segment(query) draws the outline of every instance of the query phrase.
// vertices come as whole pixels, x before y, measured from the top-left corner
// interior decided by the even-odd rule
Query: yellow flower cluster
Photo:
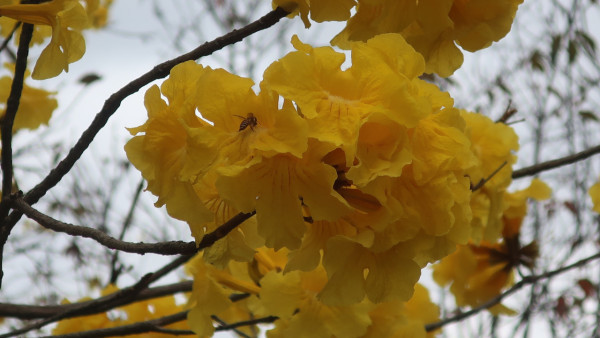
[[[59,335],[78,332],[116,327],[155,319],[183,311],[183,307],[176,304],[173,296],[167,296],[139,302],[117,308],[113,312],[110,317],[105,313],[100,313],[92,315],[68,319],[60,321],[53,331],[53,335]],[[131,335],[129,337],[160,338],[172,337],[171,334],[156,332],[147,332],[147,333]],[[185,330],[190,329],[186,322],[179,322],[164,327],[168,329]],[[101,292],[104,296],[118,291],[117,286],[111,285]],[[89,298],[80,300],[82,301],[89,300]]]
[[[54,0],[37,4],[22,4],[17,0],[0,0],[0,23],[1,35],[6,37],[10,34],[18,21],[35,25],[34,35],[31,42],[41,44],[47,37],[51,36],[51,41],[43,50],[36,64],[31,77],[38,80],[55,77],[64,71],[68,71],[69,64],[79,60],[85,54],[85,41],[80,32],[86,28],[100,28],[106,24],[108,8],[112,5],[112,0],[84,0],[85,8],[79,0]]]
[[[444,77],[449,76],[462,65],[463,56],[457,44],[467,51],[473,52],[490,46],[492,42],[500,40],[509,32],[518,7],[524,0],[357,0],[322,0],[318,1],[302,0],[273,0],[273,6],[279,6],[292,12],[291,16],[300,15],[306,27],[310,26],[308,15],[315,21],[347,21],[346,27],[332,40],[332,44],[350,50],[352,41],[365,41],[379,34],[388,33],[400,33],[426,60],[426,73],[436,73]],[[351,10],[356,4],[356,13],[349,19]]]
[[[502,290],[511,285],[514,277],[514,269],[522,265],[531,269],[538,254],[537,244],[533,242],[524,246],[520,243],[519,236],[523,219],[527,212],[527,199],[543,200],[550,198],[551,190],[547,185],[535,178],[527,189],[503,195],[502,214],[500,221],[502,225],[502,240],[498,242],[483,241],[479,244],[459,245],[457,251],[442,259],[440,263],[434,265],[434,281],[443,286],[451,283],[450,290],[454,295],[458,306],[478,306],[500,294]],[[488,309],[495,315],[515,313],[500,303]]]
[[[272,336],[286,336],[322,318],[322,336],[363,336],[377,320],[378,307],[394,306],[412,298],[422,267],[452,253],[459,244],[465,245],[473,238],[498,238],[501,233],[500,219],[507,204],[502,201],[511,176],[517,139],[512,129],[482,116],[453,108],[453,99],[435,86],[418,78],[425,70],[425,60],[398,34],[390,33],[352,44],[352,64],[344,70],[345,55],[327,47],[315,48],[292,38],[295,50],[267,68],[258,94],[253,91],[254,81],[190,62],[176,66],[161,87],[153,86],[145,94],[148,122],[129,131],[136,136],[124,147],[130,160],[148,181],[148,190],[158,197],[157,206],[165,205],[170,215],[188,223],[196,241],[239,212],[257,214],[210,248],[190,268],[195,285],[190,302],[190,326],[201,335],[212,333],[211,314],[225,313],[232,307],[229,297],[234,290],[260,296],[249,311],[254,315],[277,315],[280,319]],[[255,266],[263,246],[285,257],[264,272]],[[242,271],[241,266],[255,267],[255,274],[232,275],[232,269]],[[336,321],[357,325],[337,329]],[[409,327],[415,319],[404,319]]]

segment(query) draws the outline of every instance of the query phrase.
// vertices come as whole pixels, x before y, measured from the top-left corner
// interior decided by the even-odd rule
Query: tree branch
[[[135,243],[127,242],[114,238],[103,232],[93,228],[65,223],[57,220],[38,211],[26,203],[20,198],[15,198],[13,202],[13,207],[37,222],[45,228],[75,236],[93,239],[104,246],[111,249],[143,255],[147,253],[152,253],[164,255],[193,255],[197,250],[194,242],[172,241],[156,243]]]
[[[108,299],[110,295],[106,295],[95,300],[83,301],[75,303],[56,305],[49,305],[43,306],[18,304],[0,303],[0,317],[9,317],[28,320],[33,319],[45,318],[53,316],[61,312],[67,311],[83,305],[86,309],[80,311],[81,315],[90,315],[104,312],[94,308],[87,308],[87,305],[95,301],[104,302]],[[115,303],[115,307],[118,307],[145,300],[166,296],[182,292],[188,292],[192,291],[192,281],[186,281],[177,283],[151,288],[146,289],[138,293],[136,299],[122,299],[121,302]]]
[[[519,290],[523,287],[529,284],[532,284],[540,280],[550,278],[567,271],[585,265],[591,261],[598,259],[600,259],[600,252],[578,261],[570,265],[538,275],[527,276],[511,287],[504,292],[479,306],[475,307],[470,310],[448,318],[441,320],[438,322],[425,325],[425,328],[427,332],[433,331],[442,327],[450,323],[457,322],[471,316],[500,303],[505,298]]]
[[[575,154],[570,155],[560,158],[544,162],[528,167],[523,168],[513,171],[512,178],[514,179],[532,176],[539,173],[543,171],[554,169],[563,166],[577,162],[592,156],[596,154],[600,153],[600,145],[590,148]]]

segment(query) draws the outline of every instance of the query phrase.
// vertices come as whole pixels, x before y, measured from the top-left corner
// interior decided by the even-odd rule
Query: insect
[[[258,122],[256,117],[252,113],[248,113],[246,117],[241,116],[237,115],[233,115],[235,116],[243,119],[241,123],[240,124],[238,132],[239,131],[240,132],[244,130],[248,127],[250,127],[252,131],[256,125],[257,127]]]

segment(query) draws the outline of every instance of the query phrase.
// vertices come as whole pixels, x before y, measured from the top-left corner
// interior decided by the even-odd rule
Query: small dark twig
[[[0,46],[0,52],[4,51],[7,47],[9,43],[12,39],[15,33],[21,25],[23,23],[19,22],[16,22],[14,25],[13,29],[11,31],[4,40]],[[8,48],[7,51],[9,51]],[[14,56],[14,54],[11,55]]]
[[[479,189],[487,182],[493,178],[503,167],[507,165],[508,161],[504,161],[498,168],[487,177],[483,179],[482,179],[475,185],[470,187],[470,190],[474,192],[475,191]]]
[[[125,234],[132,222],[135,210],[141,194],[143,189],[144,180],[141,179],[137,187],[127,215],[123,223],[119,236],[119,240],[123,241]],[[111,275],[109,279],[110,283],[116,283],[117,279],[122,271],[122,265],[118,268],[116,267],[118,262],[119,254],[120,250],[115,250],[112,256],[111,261]]]
[[[592,147],[578,153],[577,153],[560,158],[544,162],[528,167],[523,168],[513,171],[512,178],[514,179],[532,176],[544,171],[553,169],[570,164],[583,160],[596,154],[600,153],[600,145]]]
[[[470,310],[448,318],[441,320],[438,322],[425,325],[425,330],[429,332],[440,328],[450,323],[457,322],[498,304],[505,298],[514,293],[526,285],[531,284],[543,279],[547,279],[555,276],[572,269],[583,266],[594,260],[600,259],[600,252],[578,261],[570,265],[538,275],[527,276],[502,293],[488,301]]]
[[[505,110],[503,114],[496,122],[497,123],[501,123],[508,124],[508,120],[514,115],[517,113],[517,109],[513,108],[512,107],[512,100],[509,100],[509,101]]]
[[[244,326],[247,326],[259,324],[273,323],[275,321],[280,318],[274,316],[268,316],[266,317],[258,318],[245,321],[241,321],[239,322],[233,323],[215,328],[215,331],[225,331]]]

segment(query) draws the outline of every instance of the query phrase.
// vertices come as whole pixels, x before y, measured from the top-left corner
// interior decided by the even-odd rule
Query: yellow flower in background
[[[107,22],[108,11],[114,0],[85,0],[85,9],[88,17],[88,21],[91,26],[92,27],[97,29],[106,26]]]
[[[50,43],[42,52],[32,73],[32,79],[45,79],[57,76],[63,71],[68,71],[68,65],[80,59],[85,52],[85,42],[80,32],[87,24],[87,15],[81,4],[75,0],[55,0],[39,4],[20,4],[0,6],[0,15],[30,24],[52,26],[52,37]]]
[[[593,211],[600,213],[600,182],[597,183],[591,186],[588,192],[592,200],[593,206]]]
[[[462,65],[463,56],[456,44],[471,52],[488,47],[493,42],[499,40],[507,34],[511,27],[516,11],[522,0],[419,0],[359,0],[356,14],[349,20],[345,29],[332,40],[332,44],[350,50],[352,41],[365,41],[377,35],[385,33],[401,33],[406,39],[426,60],[426,73],[435,73],[444,77],[449,76]]]
[[[113,316],[109,317],[106,312],[59,321],[52,333],[57,335],[109,328],[133,324],[158,318],[174,314],[183,311],[183,306],[176,304],[174,296],[166,296],[138,302],[117,308],[113,310]],[[166,338],[172,335],[158,332],[150,332],[138,335],[131,335],[131,337]],[[187,323],[182,321],[165,326],[164,329],[183,330],[189,330],[190,328]],[[119,290],[115,285],[110,285],[101,292],[104,297]],[[84,298],[79,301],[84,301],[91,300],[91,298]],[[67,300],[62,303],[69,303]]]
[[[272,4],[273,8],[280,7],[290,13],[289,18],[300,15],[303,22],[306,28],[310,27],[309,12],[311,19],[317,22],[330,21],[346,21],[350,16],[350,11],[356,4],[356,0],[321,0],[317,1],[303,0],[273,0]]]
[[[42,89],[31,87],[24,83],[18,110],[13,126],[13,132],[22,129],[36,129],[44,124],[47,125],[53,112],[58,106],[57,100],[52,97],[56,94]],[[0,116],[4,116],[6,108],[6,103],[10,93],[13,79],[9,76],[0,77],[0,109],[2,112]]]

